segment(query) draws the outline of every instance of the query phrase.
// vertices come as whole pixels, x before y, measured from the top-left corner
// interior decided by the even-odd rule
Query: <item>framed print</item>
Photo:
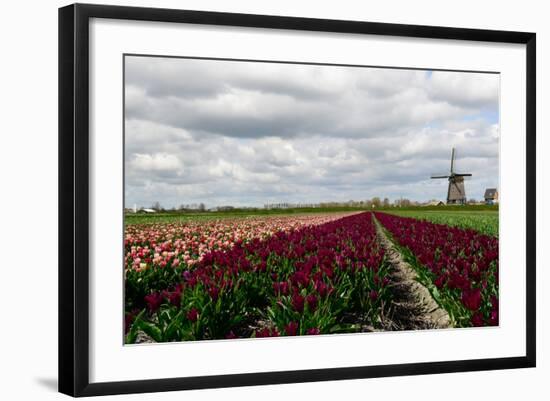
[[[74,396],[83,396],[533,367],[535,362],[535,34],[531,33],[209,12],[77,4],[59,9],[59,391]]]

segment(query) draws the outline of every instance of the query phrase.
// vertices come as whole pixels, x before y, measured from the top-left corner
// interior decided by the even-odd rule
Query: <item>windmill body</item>
[[[449,180],[448,181],[447,204],[466,204],[466,196],[464,182],[464,177],[469,177],[473,175],[469,173],[457,173],[454,171],[455,149],[452,149],[450,175],[443,175],[431,176],[432,179],[441,179],[445,178]]]

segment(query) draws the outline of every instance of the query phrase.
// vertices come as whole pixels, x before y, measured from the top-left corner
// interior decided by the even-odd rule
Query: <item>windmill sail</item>
[[[454,174],[454,164],[455,152],[455,148],[452,148],[451,161],[451,166],[450,171],[451,175]]]

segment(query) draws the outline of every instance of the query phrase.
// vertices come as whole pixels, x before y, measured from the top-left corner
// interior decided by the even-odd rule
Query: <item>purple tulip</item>
[[[187,312],[187,316],[186,314],[188,320],[194,323],[195,322],[198,320],[198,316],[199,314],[197,309],[196,308],[192,308]]]
[[[371,290],[369,294],[369,297],[372,302],[375,302],[378,298],[378,292],[375,290]]]
[[[484,321],[483,316],[480,312],[478,312],[474,314],[471,319],[471,322],[474,327],[480,327],[484,325]]]
[[[291,336],[296,336],[298,332],[298,323],[296,322],[289,322],[285,327],[285,331],[286,335]]]
[[[305,298],[299,294],[297,293],[295,293],[292,297],[292,304],[294,308],[297,312],[302,313],[304,309],[304,302]]]
[[[311,294],[306,297],[306,301],[308,306],[308,309],[312,312],[314,312],[317,307],[318,301],[317,297],[315,295]]]
[[[151,313],[153,313],[157,311],[162,303],[164,297],[163,296],[160,292],[156,292],[145,296],[144,298],[148,308]]]
[[[225,336],[226,339],[233,339],[237,338],[237,337],[233,331],[229,331]]]
[[[477,311],[480,308],[482,299],[481,298],[481,289],[472,289],[470,290],[462,290],[462,296],[461,300],[465,307],[473,311]]]

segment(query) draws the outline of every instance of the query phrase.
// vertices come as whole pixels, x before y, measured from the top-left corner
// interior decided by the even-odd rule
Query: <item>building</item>
[[[485,191],[484,197],[485,201],[486,204],[490,205],[498,203],[498,192],[496,188],[487,188]]]
[[[442,201],[438,200],[431,200],[433,201],[429,201],[425,206],[443,206],[446,204]]]

